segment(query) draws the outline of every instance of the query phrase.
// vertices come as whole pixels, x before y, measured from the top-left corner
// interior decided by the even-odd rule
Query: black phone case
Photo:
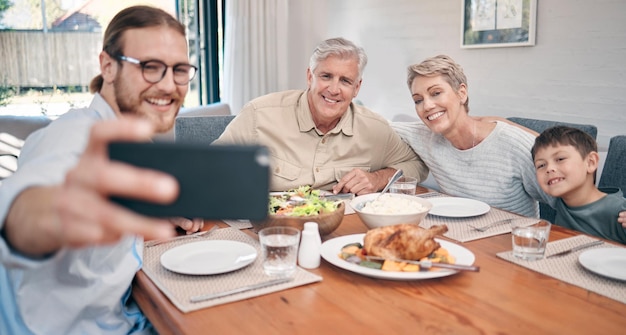
[[[164,205],[151,203],[135,199],[112,197],[112,200],[132,210],[145,215],[160,217],[179,217],[213,219],[239,219],[262,220],[267,216],[269,187],[269,155],[267,149],[261,146],[207,145],[173,143],[162,143],[113,142],[109,146],[109,155],[111,159],[131,164],[140,167],[163,171],[173,176],[178,180],[180,187],[179,197],[172,204]]]

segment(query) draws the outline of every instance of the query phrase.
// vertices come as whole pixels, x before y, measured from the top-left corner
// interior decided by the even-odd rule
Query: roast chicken
[[[398,224],[395,225],[376,228],[368,231],[364,239],[364,249],[368,255],[376,256],[388,259],[418,260],[423,257],[427,256],[440,247],[440,244],[434,240],[435,235],[440,235],[448,231],[447,225],[441,225],[433,226],[428,229],[422,228],[414,224]]]

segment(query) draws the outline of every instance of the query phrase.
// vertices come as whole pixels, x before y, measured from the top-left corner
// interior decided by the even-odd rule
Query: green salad
[[[301,186],[296,189],[285,192],[279,195],[271,195],[269,200],[269,214],[274,215],[297,216],[309,216],[332,212],[337,209],[341,201],[331,201],[320,198],[320,190],[311,189],[311,186]]]

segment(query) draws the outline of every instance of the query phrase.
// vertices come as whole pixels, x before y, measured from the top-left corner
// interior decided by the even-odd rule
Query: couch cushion
[[[6,115],[0,115],[0,133],[7,133],[19,139],[23,140],[34,131],[47,126],[52,120],[45,116],[28,116]]]
[[[229,105],[226,103],[219,102],[206,105],[195,107],[189,107],[181,108],[181,109],[177,117],[178,118],[203,116],[216,115],[231,115],[231,111]],[[176,130],[172,129],[165,133],[156,135],[154,138],[155,141],[163,141],[170,142],[175,140],[175,131]]]

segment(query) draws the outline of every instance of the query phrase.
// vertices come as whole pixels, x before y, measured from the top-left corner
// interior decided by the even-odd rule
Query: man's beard
[[[133,90],[129,89],[125,84],[124,80],[120,79],[119,72],[117,77],[113,84],[114,91],[116,102],[120,112],[126,115],[133,115],[151,121],[155,127],[155,131],[158,133],[163,133],[168,131],[173,128],[175,119],[177,112],[168,120],[164,119],[169,116],[165,114],[153,114],[142,112],[140,108],[142,101],[141,94],[137,97],[131,96]]]

